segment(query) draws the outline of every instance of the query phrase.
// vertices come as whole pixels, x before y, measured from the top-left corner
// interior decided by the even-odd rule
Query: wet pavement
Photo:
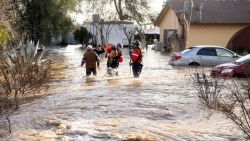
[[[98,75],[95,77],[92,76],[88,78],[85,75],[85,67],[81,68],[80,64],[83,52],[78,46],[69,46],[65,48],[53,48],[48,50],[47,57],[53,61],[55,70],[55,81],[51,84],[50,95],[35,100],[29,103],[21,105],[19,110],[11,117],[13,134],[1,140],[17,141],[21,140],[36,141],[44,140],[49,141],[59,140],[66,141],[70,140],[83,141],[161,141],[174,140],[178,141],[189,140],[212,140],[217,140],[221,141],[228,140],[243,140],[242,134],[238,128],[221,114],[215,111],[210,111],[203,107],[196,95],[196,91],[192,87],[189,77],[190,69],[185,67],[173,67],[168,65],[169,55],[164,53],[151,50],[144,51],[144,66],[140,78],[133,78],[129,64],[128,49],[123,49],[124,57],[124,62],[120,64],[119,72],[119,76],[110,76],[106,74],[106,58],[103,57],[100,66],[97,70]]]

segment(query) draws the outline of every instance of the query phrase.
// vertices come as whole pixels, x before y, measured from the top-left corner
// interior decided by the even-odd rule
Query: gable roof
[[[191,23],[195,23],[206,24],[208,23],[213,24],[246,24],[250,23],[250,0],[193,0],[194,2],[193,8],[192,11]],[[174,9],[177,15],[182,13],[186,13],[184,9],[189,9],[187,8],[189,5],[189,1],[185,0],[170,0],[170,2],[165,6],[169,6]]]
[[[156,19],[154,23],[155,26],[160,26],[160,24],[163,19],[167,13],[168,11],[171,7],[168,5],[164,6],[164,7],[161,11],[159,15]]]

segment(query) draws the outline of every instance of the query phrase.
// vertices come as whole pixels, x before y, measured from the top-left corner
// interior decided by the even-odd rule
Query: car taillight
[[[175,60],[178,60],[182,58],[181,56],[175,56]]]

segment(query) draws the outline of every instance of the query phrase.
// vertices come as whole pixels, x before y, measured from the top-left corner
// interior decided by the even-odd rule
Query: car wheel
[[[190,66],[199,66],[200,64],[196,62],[193,62],[188,65]]]

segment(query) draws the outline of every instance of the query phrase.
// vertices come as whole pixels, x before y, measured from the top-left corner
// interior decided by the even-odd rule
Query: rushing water
[[[86,78],[85,73],[85,68],[79,67],[83,52],[78,46],[69,46],[65,48],[53,48],[48,51],[47,57],[53,61],[55,70],[55,76],[56,80],[51,84],[51,94],[43,98],[37,99],[29,103],[21,105],[19,110],[10,117],[12,124],[13,133],[9,136],[3,139],[12,141],[21,140],[36,141],[44,140],[48,141],[61,140],[66,141],[70,140],[85,141],[118,141],[122,140],[126,141],[159,141],[174,140],[178,141],[187,140],[243,140],[242,134],[236,126],[222,115],[214,111],[210,111],[202,106],[197,97],[188,77],[189,69],[182,67],[173,67],[168,65],[169,55],[151,50],[144,51],[144,67],[140,78],[133,79],[129,65],[128,49],[124,49],[125,62],[120,64],[119,72],[119,76],[108,76],[106,73],[106,59],[102,58],[100,68],[98,68],[98,76]]]

